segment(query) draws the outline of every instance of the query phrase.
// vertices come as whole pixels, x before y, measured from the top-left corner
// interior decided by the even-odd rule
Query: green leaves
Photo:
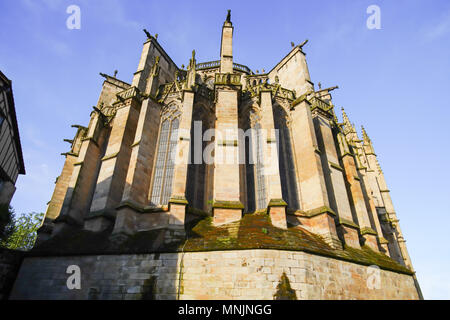
[[[21,250],[26,251],[31,250],[34,245],[36,238],[37,234],[37,230],[40,226],[44,215],[43,213],[39,213],[31,212],[33,213],[23,214],[18,217],[19,218],[14,218],[14,214],[11,215],[12,217],[5,229],[9,234],[5,233],[5,237],[0,239],[0,245],[9,249]],[[0,207],[0,216],[3,216],[3,212]],[[0,224],[0,232],[2,231],[1,228],[1,221]],[[10,206],[9,209],[13,212]]]

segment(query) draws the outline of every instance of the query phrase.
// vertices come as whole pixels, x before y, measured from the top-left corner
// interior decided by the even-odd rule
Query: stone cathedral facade
[[[194,50],[187,66],[178,67],[158,42],[157,37],[148,33],[137,69],[130,84],[111,75],[102,74],[104,80],[98,103],[94,106],[87,126],[75,125],[76,137],[68,141],[71,145],[46,213],[45,221],[39,232],[38,248],[67,233],[105,234],[110,242],[123,243],[136,236],[157,230],[164,230],[163,240],[154,240],[164,244],[185,239],[188,227],[198,221],[208,220],[210,230],[227,230],[227,236],[215,239],[222,245],[206,249],[209,261],[226,264],[234,248],[225,246],[256,231],[262,238],[245,238],[247,253],[236,250],[234,258],[259,257],[256,249],[267,249],[262,258],[273,260],[280,268],[270,270],[276,284],[283,269],[300,298],[418,298],[413,269],[390,195],[371,140],[364,130],[360,136],[343,110],[341,122],[336,115],[330,92],[338,87],[316,89],[311,80],[303,47],[306,42],[292,47],[285,57],[268,72],[255,72],[233,60],[233,26],[229,14],[222,27],[220,61],[197,62]],[[386,286],[393,282],[395,293],[386,288],[377,293],[346,288],[345,275],[332,272],[345,283],[337,284],[336,294],[316,293],[326,287],[319,283],[307,290],[294,275],[293,267],[288,268],[281,261],[298,257],[293,253],[297,249],[312,257],[313,264],[328,266],[330,261],[345,261],[356,268],[373,263],[381,268]],[[258,286],[240,287],[238,296],[225,288],[224,272],[216,278],[215,291],[197,290],[185,283],[181,298],[271,298],[275,286],[252,296],[250,289]],[[287,244],[290,254],[288,259],[276,250],[274,233],[282,237],[295,232],[300,235],[298,239],[311,239],[311,245],[302,248]],[[257,215],[269,223],[258,229],[248,220]],[[178,298],[165,292],[165,287],[158,286],[158,298]],[[376,258],[361,258],[358,252],[370,253]],[[147,255],[156,248],[149,239]],[[203,156],[207,150],[213,158],[206,162]],[[324,248],[321,254],[313,254],[317,247]],[[184,251],[195,251],[189,242]],[[189,270],[185,269],[184,280],[188,281]],[[223,161],[224,157],[245,161]],[[186,256],[187,261],[196,261],[194,256]],[[20,297],[20,282],[15,296]],[[219,248],[228,249],[228,255]],[[200,281],[209,281],[206,275]],[[230,269],[233,274],[241,271]]]

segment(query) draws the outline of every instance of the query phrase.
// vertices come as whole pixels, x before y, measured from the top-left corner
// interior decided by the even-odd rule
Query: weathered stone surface
[[[92,287],[97,293],[97,297],[103,299],[274,299],[279,291],[279,282],[288,280],[292,291],[298,299],[419,299],[412,275],[384,270],[302,252],[267,250],[238,250],[234,251],[191,252],[172,254],[153,254],[106,256],[32,257],[25,258],[11,294],[11,299],[92,299]],[[68,265],[79,265],[81,272],[81,289],[69,290],[65,284],[69,276],[66,272]],[[127,267],[128,263],[137,267]],[[148,264],[155,268],[147,269]],[[53,280],[57,276],[60,280]],[[283,281],[283,272],[286,277]],[[167,270],[164,266],[172,268]]]

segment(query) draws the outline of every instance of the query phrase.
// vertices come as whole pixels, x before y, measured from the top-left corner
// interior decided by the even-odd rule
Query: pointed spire
[[[366,141],[369,143],[371,143],[371,141],[365,130],[366,129],[362,126],[361,125],[362,131],[363,139],[366,143]]]
[[[351,123],[343,107],[341,107],[342,115],[343,119],[344,131],[346,134],[355,131],[354,127]]]
[[[185,88],[188,89],[192,89],[193,86],[195,86],[196,71],[196,67],[195,50],[192,51],[192,56],[189,62],[187,77],[187,80],[185,84]]]
[[[363,126],[361,126],[362,130],[363,140],[364,144],[364,148],[367,155],[371,154],[375,155],[375,152],[373,147],[372,142],[366,132]]]
[[[358,135],[354,126],[350,121],[343,107],[340,109],[342,110],[343,124],[342,128],[344,134],[348,140],[350,144],[352,144],[358,140],[359,140]]]
[[[349,119],[343,107],[341,107],[342,114],[344,123],[344,125],[351,126],[350,120]]]

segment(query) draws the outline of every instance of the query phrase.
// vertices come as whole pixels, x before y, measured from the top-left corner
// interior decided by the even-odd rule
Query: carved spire
[[[187,79],[185,86],[186,89],[190,89],[195,85],[196,71],[196,67],[195,50],[192,51],[192,56],[189,62],[188,68]]]
[[[350,132],[354,131],[354,128],[349,119],[343,107],[341,108],[343,120],[344,131],[346,134]]]
[[[353,145],[354,143],[355,142],[359,140],[356,130],[354,126],[350,121],[343,107],[341,108],[342,112],[343,122],[341,125],[343,130],[343,132],[347,139],[350,144]]]
[[[374,149],[372,143],[363,126],[361,126],[362,130],[363,140],[364,147],[366,154],[373,154],[375,155]]]
[[[365,130],[366,129],[362,126],[361,125],[362,131],[363,139],[366,143],[366,141],[369,143],[371,143],[371,141]]]

